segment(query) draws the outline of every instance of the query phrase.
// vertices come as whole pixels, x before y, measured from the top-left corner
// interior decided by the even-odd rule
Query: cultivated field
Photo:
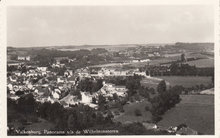
[[[182,101],[175,107],[165,113],[162,120],[158,123],[159,126],[163,128],[167,128],[170,126],[176,126],[182,123],[186,124],[186,125],[195,130],[203,134],[210,134],[208,135],[214,134],[214,96],[212,95],[182,95],[181,97]]]
[[[212,83],[211,78],[211,77],[195,76],[159,76],[157,77],[163,79],[168,82],[170,82],[168,83],[172,86],[178,85],[182,85],[184,87],[192,87],[197,85],[204,84],[206,86]]]

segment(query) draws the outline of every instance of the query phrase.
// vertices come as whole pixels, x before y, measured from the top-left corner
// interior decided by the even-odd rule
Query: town
[[[46,108],[51,110],[54,105],[58,106],[56,110],[60,109],[63,112],[73,109],[82,112],[87,112],[89,109],[96,117],[101,116],[107,123],[111,122],[113,126],[118,122],[123,135],[124,129],[133,125],[136,127],[144,127],[148,129],[147,133],[153,134],[161,133],[166,134],[197,134],[202,132],[199,130],[194,130],[182,123],[165,128],[160,123],[163,114],[168,110],[180,102],[187,95],[215,94],[212,90],[214,86],[214,76],[213,43],[174,43],[176,44],[152,45],[129,45],[125,47],[123,45],[115,46],[106,46],[106,48],[96,46],[78,47],[65,47],[29,48],[20,48],[8,47],[7,74],[7,84],[8,106],[12,106],[18,110],[21,108],[21,114],[30,114],[27,116],[35,116],[35,120],[42,120],[52,122],[56,127],[60,127],[60,118],[52,117],[51,113],[46,113]],[[10,116],[9,125],[9,131],[12,135],[18,131],[26,130],[35,122],[30,119],[25,119],[25,121],[21,121],[20,125],[15,125],[17,120]],[[73,128],[77,130],[81,128],[68,123],[75,118],[71,115],[67,115],[67,129]],[[185,84],[190,80],[195,79],[199,82],[196,84]],[[137,106],[129,116],[127,110],[130,107]],[[28,108],[33,108],[33,111],[28,111],[22,110],[28,102]],[[179,77],[174,83],[168,79],[173,77]],[[93,127],[97,125],[89,125],[84,121],[86,127]],[[90,120],[90,115],[85,117]],[[133,121],[128,117],[133,116]],[[163,106],[158,102],[164,102]],[[182,81],[178,85],[178,80]],[[143,107],[144,111],[139,107]]]

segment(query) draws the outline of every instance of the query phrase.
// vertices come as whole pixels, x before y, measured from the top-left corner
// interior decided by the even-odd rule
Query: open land
[[[176,126],[183,123],[190,127],[191,128],[198,131],[199,132],[205,134],[214,134],[214,96],[212,95],[182,95],[181,97],[182,101],[173,108],[165,113],[162,120],[158,123],[158,125],[163,127]]]
[[[211,77],[195,76],[161,76],[159,77],[159,76],[157,77],[166,80],[164,81],[170,82],[168,83],[172,86],[178,85],[182,85],[184,87],[193,87],[193,86],[195,87],[197,85],[204,84],[206,86],[212,83],[211,81]]]
[[[120,122],[124,123],[127,122],[138,122],[151,121],[151,118],[152,116],[150,112],[145,110],[145,107],[150,105],[150,104],[146,99],[140,102],[135,102],[128,104],[124,105],[123,108],[125,112],[120,115],[116,116],[115,116],[114,120]],[[135,110],[138,109],[140,110],[142,114],[141,116],[136,116],[135,114]]]

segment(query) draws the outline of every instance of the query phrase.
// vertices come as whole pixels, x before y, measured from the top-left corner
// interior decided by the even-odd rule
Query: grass
[[[166,81],[172,86],[178,85],[182,85],[184,87],[192,87],[197,85],[204,84],[206,86],[212,83],[211,78],[211,77],[195,76],[158,76],[158,78],[164,79]]]
[[[151,104],[146,100],[144,100],[144,101],[136,103],[137,102],[135,102],[128,104],[124,105],[124,107],[123,107],[125,112],[118,116],[115,116],[114,120],[122,123],[129,122],[136,122],[151,121],[151,118],[152,116],[150,112],[145,110],[146,105],[147,105]],[[141,114],[141,116],[137,116],[135,113],[136,108],[137,109],[140,110]]]
[[[184,123],[191,128],[203,134],[213,135],[214,133],[214,96],[212,95],[182,95],[181,97],[182,101],[175,107],[168,111],[163,115],[163,119],[157,124],[162,127],[167,128],[170,126],[176,126],[182,123]]]
[[[210,58],[208,59],[201,59],[187,62],[188,64],[194,66],[195,65],[197,67],[214,67],[214,59]]]
[[[153,77],[151,78],[145,78],[142,80],[141,81],[141,85],[149,88],[154,88],[156,91],[157,87],[157,86],[162,79],[158,79]]]

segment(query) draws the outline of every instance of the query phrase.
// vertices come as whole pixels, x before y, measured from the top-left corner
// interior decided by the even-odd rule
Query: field
[[[152,77],[148,78],[144,78],[142,81],[141,79],[141,85],[146,87],[153,88],[156,90],[157,86],[158,85],[160,81],[161,81],[163,80],[158,78]],[[168,83],[167,84],[168,86]]]
[[[191,128],[195,130],[204,134],[214,134],[214,96],[212,95],[182,95],[181,97],[182,101],[175,107],[165,113],[162,120],[158,123],[158,125],[166,128],[170,126],[176,126],[182,123],[184,123]]]
[[[150,61],[149,65],[158,65],[172,62],[180,59],[180,57],[174,56],[175,57],[170,57],[155,59]]]
[[[178,85],[182,85],[184,87],[190,87],[202,84],[206,85],[206,86],[212,83],[211,78],[211,77],[195,76],[161,76],[159,77],[158,75],[158,78],[164,79],[166,81],[172,86]]]
[[[187,62],[188,64],[193,66],[194,65],[197,67],[214,67],[214,59],[210,58],[208,59],[201,59]]]
[[[175,107],[165,113],[162,120],[158,123],[159,126],[163,128],[167,128],[170,126],[176,126],[182,123],[186,124],[186,125],[195,130],[203,134],[213,135],[214,133],[214,96],[212,95],[182,95],[181,97],[182,101]]]
[[[145,99],[144,101],[136,103],[136,102],[124,105],[124,107],[123,107],[125,111],[125,112],[120,115],[116,116],[115,116],[114,120],[120,122],[124,123],[127,122],[137,122],[150,121],[152,116],[150,112],[145,110],[146,105],[150,105],[149,104]],[[135,110],[138,109],[141,111],[142,115],[143,116],[136,116],[135,114]]]

